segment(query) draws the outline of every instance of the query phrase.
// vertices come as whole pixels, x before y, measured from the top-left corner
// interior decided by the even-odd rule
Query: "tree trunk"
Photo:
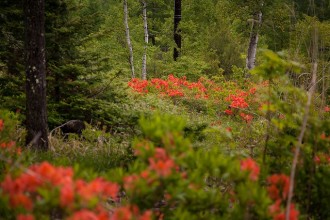
[[[133,55],[133,47],[131,42],[129,29],[128,20],[128,13],[127,0],[124,0],[124,21],[126,33],[126,37],[127,43],[129,50],[129,61],[131,70],[131,74],[132,78],[135,78],[134,62]]]
[[[45,4],[44,0],[24,0],[25,26],[25,56],[26,68],[25,66],[26,74],[26,128],[27,130],[26,143],[31,145],[34,149],[43,150],[48,150],[48,129],[47,122],[46,99],[46,72],[45,49],[45,19],[44,11]]]
[[[175,61],[176,61],[179,56],[180,51],[181,47],[181,36],[179,26],[179,24],[181,20],[181,0],[175,0],[174,13],[174,39],[176,46],[174,49],[173,57]]]
[[[259,27],[261,26],[262,18],[262,13],[260,12],[256,14],[256,19],[254,19],[252,23],[252,27],[250,36],[250,40],[247,55],[246,62],[246,66],[248,70],[253,69],[255,66],[256,54],[257,50],[258,38]]]
[[[147,48],[149,36],[148,35],[147,15],[147,5],[145,0],[142,1],[143,9],[143,15],[144,33],[144,38],[145,42],[144,49],[144,53],[142,61],[142,79],[145,80],[146,80],[147,76]]]

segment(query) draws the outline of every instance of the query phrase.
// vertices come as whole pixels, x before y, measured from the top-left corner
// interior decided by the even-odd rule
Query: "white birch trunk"
[[[246,66],[249,70],[254,68],[255,66],[256,56],[258,40],[258,35],[259,27],[261,26],[262,18],[262,12],[259,12],[257,15],[257,20],[254,20],[253,19],[251,32],[249,45],[247,55],[246,62]]]
[[[143,9],[143,15],[144,37],[145,43],[144,48],[144,52],[142,60],[142,79],[145,80],[146,80],[147,76],[147,53],[148,37],[149,39],[148,33],[147,16],[147,4],[145,0],[142,1]]]
[[[124,10],[124,20],[126,35],[127,44],[129,49],[129,60],[131,71],[131,77],[134,78],[135,78],[134,62],[133,53],[133,47],[131,42],[129,29],[128,20],[128,13],[127,0],[124,0],[123,4]]]

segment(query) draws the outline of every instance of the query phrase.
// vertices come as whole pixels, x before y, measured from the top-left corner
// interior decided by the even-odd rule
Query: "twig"
[[[72,123],[71,122],[76,120],[71,120],[69,121],[68,121],[65,123],[59,126],[54,128],[53,130],[49,132],[49,137],[51,137],[53,132],[58,129],[68,124],[68,123]]]
[[[65,123],[57,127],[56,127],[50,131],[48,136],[49,142],[51,149],[53,146],[52,145],[52,141],[51,140],[53,132],[68,124],[68,123],[72,123],[71,122],[76,120],[72,120],[68,121]]]
[[[265,141],[265,145],[263,151],[263,161],[262,159],[263,165],[264,165],[266,161],[266,157],[268,145],[270,137],[271,118],[270,115],[270,104],[271,88],[271,79],[269,80],[268,91],[268,98],[267,107],[266,118],[268,123],[267,124],[267,128]]]
[[[313,67],[311,86],[308,92],[308,99],[305,108],[305,112],[301,129],[298,139],[298,141],[297,145],[295,149],[294,156],[291,169],[290,180],[289,190],[288,194],[288,198],[286,206],[286,218],[284,219],[289,220],[290,218],[290,208],[293,194],[294,186],[294,181],[296,169],[300,152],[300,148],[301,148],[304,135],[306,130],[309,113],[312,100],[313,92],[314,94],[316,84],[317,62],[315,61],[314,60]]]

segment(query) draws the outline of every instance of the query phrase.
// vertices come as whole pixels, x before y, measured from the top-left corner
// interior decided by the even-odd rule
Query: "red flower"
[[[288,194],[290,181],[289,182],[289,177],[283,174],[275,174],[273,175],[268,177],[267,180],[267,181],[269,185],[267,188],[269,195],[273,200],[281,199],[285,200]]]
[[[140,178],[135,174],[133,175],[132,175],[124,177],[124,188],[127,190],[133,190],[135,187],[135,182]]]
[[[21,193],[19,193],[17,194],[11,195],[10,199],[10,203],[12,207],[20,207],[20,206],[26,209],[27,210],[31,211],[33,208],[33,204],[31,199],[25,195]]]
[[[250,94],[255,94],[256,90],[257,89],[253,87],[253,89],[252,87],[249,91]]]
[[[269,210],[270,214],[274,215],[275,214],[280,212],[281,210],[281,202],[282,202],[279,198],[274,204],[269,206]]]
[[[241,160],[241,170],[246,170],[250,172],[250,174],[249,176],[251,180],[256,181],[258,178],[260,171],[260,169],[257,163],[251,158],[247,158],[243,160]]]
[[[231,102],[230,106],[233,108],[247,108],[249,106],[247,102],[245,100],[246,95],[247,97],[247,93],[242,91],[243,92],[241,92],[237,95],[230,95],[224,100],[229,101]]]
[[[238,97],[234,97],[236,98],[233,98],[231,103],[230,106],[234,108],[247,108],[249,106],[244,99],[245,98]]]
[[[19,220],[34,220],[35,219],[33,215],[31,214],[19,214],[16,219]]]
[[[138,212],[138,208],[135,206],[132,207],[128,206],[122,206],[124,207],[120,207],[116,209],[115,209],[110,219],[111,220],[130,220],[134,218],[137,214]]]
[[[252,121],[253,117],[253,116],[248,114],[242,113],[239,115],[247,122],[245,123],[250,123]]]
[[[326,134],[323,132],[320,136],[320,137],[322,140],[326,140],[327,138]]]
[[[71,184],[67,184],[63,186],[60,191],[60,203],[62,207],[71,206],[74,201],[74,192],[73,185]]]
[[[327,107],[324,107],[324,111],[326,112],[330,112],[330,107],[329,106],[325,106]]]
[[[104,188],[101,192],[103,195],[103,197],[107,197],[109,196],[114,199],[117,198],[118,193],[120,188],[118,184],[109,182],[106,182],[104,186]]]
[[[137,219],[140,220],[151,220],[152,218],[152,212],[149,210],[147,210],[147,211],[142,214],[144,215],[142,215]]]
[[[177,96],[184,96],[184,93],[178,90],[168,90],[167,92],[168,96],[172,97]]]
[[[97,215],[93,212],[89,210],[85,209],[78,211],[73,214],[73,215],[68,218],[68,220],[97,220],[99,219]]]
[[[150,169],[155,171],[159,174],[158,175],[165,177],[168,176],[172,173],[172,169],[175,168],[175,164],[173,160],[169,159],[165,160],[161,160],[157,161],[152,158],[149,158],[150,168]]]
[[[140,220],[151,220],[152,218],[152,211],[148,210],[146,211],[141,215],[137,206],[133,205],[134,206],[123,206],[116,209],[114,211],[111,217],[110,216],[110,220],[131,220],[135,219]]]
[[[226,109],[224,112],[229,115],[232,115],[233,113],[234,112],[230,109]]]
[[[314,162],[317,164],[320,164],[321,160],[319,156],[315,156],[314,158]]]
[[[20,186],[21,190],[21,192],[26,191],[31,192],[35,192],[39,186],[41,186],[43,182],[41,178],[39,176],[30,174],[31,173],[24,173],[17,179],[15,180],[16,184]]]
[[[176,166],[174,162],[167,154],[164,148],[156,148],[155,151],[154,157],[149,158],[149,169],[152,170],[156,171],[157,174],[161,176],[165,177],[171,174],[172,170],[176,168]]]
[[[137,92],[142,93],[148,93],[148,90],[146,88],[148,85],[148,81],[146,80],[142,80],[136,78],[132,79],[129,83],[128,81],[128,86],[130,87]]]
[[[3,119],[0,119],[0,131],[2,131],[4,127],[4,123]]]
[[[166,160],[168,157],[165,149],[163,148],[157,147],[155,150],[154,158],[161,160]]]
[[[295,204],[291,204],[289,218],[289,220],[298,220],[299,218],[299,211],[295,210],[294,205]],[[285,212],[281,212],[283,213],[279,213],[275,215],[274,214],[273,220],[285,220]]]
[[[111,183],[106,181],[101,178],[96,178],[98,179],[95,179],[89,183],[82,181],[81,180],[76,182],[76,186],[77,192],[81,197],[84,201],[89,202],[92,198],[99,197],[105,198],[105,197],[109,196],[115,199],[119,190],[119,186],[117,184]]]
[[[42,179],[46,182],[48,182],[54,185],[55,186],[59,186],[64,184],[68,181],[70,181],[73,177],[73,169],[69,167],[68,168],[60,167],[55,167],[49,163],[48,162],[44,162],[38,165],[32,165],[31,170],[37,173],[40,177]]]
[[[280,197],[281,199],[280,195],[280,191],[276,185],[271,185],[267,187],[267,190],[270,197],[271,198],[274,200],[278,200]]]
[[[142,177],[144,179],[148,179],[150,175],[150,172],[147,170],[145,170],[140,173],[140,177]]]

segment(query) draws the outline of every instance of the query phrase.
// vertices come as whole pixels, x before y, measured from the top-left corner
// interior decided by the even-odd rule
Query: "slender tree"
[[[174,11],[174,39],[176,46],[174,49],[173,57],[175,61],[176,61],[179,56],[179,52],[181,48],[181,36],[179,26],[179,24],[181,20],[181,0],[175,0]]]
[[[129,49],[129,61],[131,69],[131,74],[132,78],[135,78],[134,62],[133,53],[133,47],[131,42],[129,29],[128,20],[128,11],[127,0],[125,0],[123,1],[124,13],[124,20],[126,35],[127,44]]]
[[[45,48],[45,0],[24,0],[25,26],[25,56],[26,68],[25,66],[26,74],[26,130],[27,128],[26,144],[32,144],[33,149],[44,150],[48,150],[48,131],[47,122],[46,99],[46,71]]]
[[[142,62],[142,79],[146,80],[147,76],[147,48],[149,36],[148,37],[148,32],[147,15],[147,4],[145,0],[144,0],[141,2],[143,7],[143,14],[144,38],[145,42],[144,47],[144,52]]]
[[[249,44],[246,61],[246,66],[249,70],[255,67],[256,54],[257,50],[258,38],[259,38],[258,34],[259,30],[262,20],[262,12],[260,11],[258,12],[257,12],[255,16],[252,20],[252,26],[251,31]]]

